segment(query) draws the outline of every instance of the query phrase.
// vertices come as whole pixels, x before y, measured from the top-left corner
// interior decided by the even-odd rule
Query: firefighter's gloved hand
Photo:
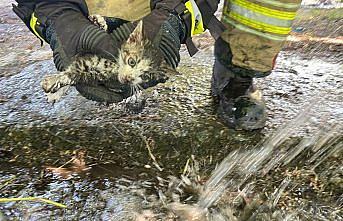
[[[72,62],[76,55],[89,54],[95,54],[110,59],[116,56],[121,42],[117,42],[105,31],[101,29],[88,20],[88,10],[86,4],[82,1],[69,0],[61,1],[39,1],[17,0],[18,6],[13,5],[13,10],[23,21],[32,32],[43,41],[49,43],[53,52],[54,62],[57,70],[62,71],[66,69]],[[103,102],[107,102],[111,103],[120,101],[128,96],[123,92],[119,92],[108,88],[104,85],[77,84],[76,88],[82,95],[88,99]],[[110,29],[113,29],[126,21],[119,19],[112,19],[106,20]]]
[[[191,56],[198,52],[191,39],[192,36],[203,33],[207,28],[215,39],[219,38],[220,34],[224,30],[224,26],[219,21],[214,14],[218,8],[219,0],[214,0],[210,1],[206,0],[157,0],[151,0],[151,6],[152,12],[142,20],[151,26],[146,27],[149,31],[150,38],[160,35],[160,30],[163,29],[164,24],[169,21],[172,15],[176,17],[179,23],[169,23],[174,29],[178,31],[180,42],[186,44],[186,45]]]
[[[171,64],[174,68],[178,65],[180,58],[179,52],[181,44],[186,44],[189,52],[192,57],[197,51],[191,39],[192,36],[198,34],[203,33],[207,27],[208,28],[213,31],[215,26],[215,21],[220,22],[215,18],[214,14],[217,9],[220,0],[214,0],[210,1],[204,0],[190,0],[186,1],[180,0],[151,0],[151,13],[146,16],[142,19],[143,23],[144,35],[160,48],[163,53],[167,63]],[[214,31],[217,35],[220,32]]]
[[[177,67],[180,60],[180,56],[179,51],[180,51],[181,43],[185,36],[185,27],[183,23],[181,18],[176,14],[167,12],[163,10],[153,9],[150,14],[149,14],[142,19],[143,23],[143,28],[144,36],[150,40],[155,46],[159,47],[165,58],[166,62],[174,68]]]
[[[77,55],[90,53],[91,54],[96,54],[103,57],[112,58],[117,55],[120,43],[114,41],[105,31],[100,29],[88,20],[88,10],[86,4],[74,3],[72,0],[68,1],[41,1],[32,4],[32,1],[22,0],[17,0],[19,6],[13,5],[13,10],[23,21],[36,36],[50,44],[50,46],[53,51],[54,62],[56,67],[59,71],[65,70]]]

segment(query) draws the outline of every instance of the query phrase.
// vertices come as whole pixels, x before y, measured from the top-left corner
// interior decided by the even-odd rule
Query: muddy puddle
[[[67,205],[66,209],[35,201],[0,203],[0,220],[178,220],[190,220],[189,211],[198,212],[208,215],[195,220],[285,220],[297,220],[342,220],[342,156],[341,152],[343,112],[343,94],[342,67],[340,63],[306,58],[286,52],[281,54],[273,74],[257,81],[267,100],[269,118],[266,129],[256,132],[239,132],[227,129],[216,117],[214,105],[210,95],[210,81],[213,58],[210,51],[203,51],[193,58],[184,57],[179,69],[180,73],[168,82],[146,92],[147,101],[143,110],[135,114],[124,104],[106,106],[87,100],[73,90],[61,101],[52,105],[47,102],[39,84],[44,75],[54,73],[52,61],[42,61],[29,65],[16,75],[0,79],[0,198],[21,197],[41,197]],[[236,165],[236,172],[226,169],[231,174],[223,173],[212,191],[212,201],[195,192],[184,184],[175,189],[173,183],[189,182],[206,189],[212,172],[227,156],[232,157],[227,165]],[[245,171],[237,165],[253,161],[260,158],[259,168],[245,167],[254,172],[245,178],[237,178],[237,170]],[[260,144],[273,134],[282,139],[273,143],[273,148],[261,155],[255,154],[264,149]],[[284,128],[287,122],[294,126],[304,118],[301,128],[289,127],[288,131],[279,133],[277,129]],[[244,192],[243,200],[234,211],[231,203]],[[186,203],[191,207],[181,208],[179,203]],[[297,114],[306,112],[302,118],[295,118]],[[311,161],[311,156],[315,154],[319,157]],[[319,141],[322,148],[315,148]],[[262,161],[276,162],[270,165]]]

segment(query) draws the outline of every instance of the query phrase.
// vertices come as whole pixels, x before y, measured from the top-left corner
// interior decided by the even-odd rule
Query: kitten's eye
[[[128,60],[128,64],[132,67],[134,67],[136,65],[136,61],[132,58],[130,57]]]

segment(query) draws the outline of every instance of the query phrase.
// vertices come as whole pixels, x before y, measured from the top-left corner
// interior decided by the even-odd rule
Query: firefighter
[[[64,70],[78,54],[91,53],[110,58],[109,54],[116,55],[121,42],[114,40],[108,33],[101,31],[86,18],[91,14],[99,14],[106,17],[106,21],[113,32],[120,26],[141,19],[143,20],[144,33],[158,47],[162,50],[167,61],[177,67],[180,58],[178,52],[181,44],[186,44],[191,56],[197,51],[191,40],[192,36],[199,34],[208,28],[215,40],[215,60],[211,85],[212,89],[212,94],[218,103],[218,116],[230,127],[236,129],[251,130],[263,128],[266,120],[265,104],[260,91],[253,85],[253,78],[265,77],[270,74],[274,66],[275,60],[289,33],[297,10],[300,6],[300,0],[225,0],[221,23],[214,15],[219,5],[219,0],[191,0],[187,1],[175,0],[134,0],[130,1],[118,0],[114,1],[108,0],[38,0],[34,1],[24,0],[17,0],[18,4],[13,6],[14,11],[25,23],[34,34],[42,40],[49,43],[54,53],[54,61],[58,70]],[[104,100],[110,99],[112,91],[105,88],[96,88],[84,86],[77,89],[89,98],[92,93],[99,97],[104,96]]]

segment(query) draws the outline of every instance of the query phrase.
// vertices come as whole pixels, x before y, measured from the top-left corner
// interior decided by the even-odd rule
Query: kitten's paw
[[[48,102],[53,104],[60,100],[62,96],[64,96],[67,92],[70,87],[69,85],[67,86],[61,87],[57,92],[53,93],[46,93]]]
[[[54,93],[59,90],[61,86],[58,80],[57,76],[46,76],[42,81],[40,84],[42,87],[45,93]]]
[[[108,26],[106,22],[106,21],[103,16],[99,15],[95,15],[97,14],[93,15],[89,15],[88,18],[88,19],[100,28],[106,31],[108,30]]]
[[[70,85],[71,82],[70,82],[69,78],[63,75],[57,74],[53,75],[51,75],[47,76],[42,80],[41,85],[45,93],[56,93],[60,88],[65,86]]]

